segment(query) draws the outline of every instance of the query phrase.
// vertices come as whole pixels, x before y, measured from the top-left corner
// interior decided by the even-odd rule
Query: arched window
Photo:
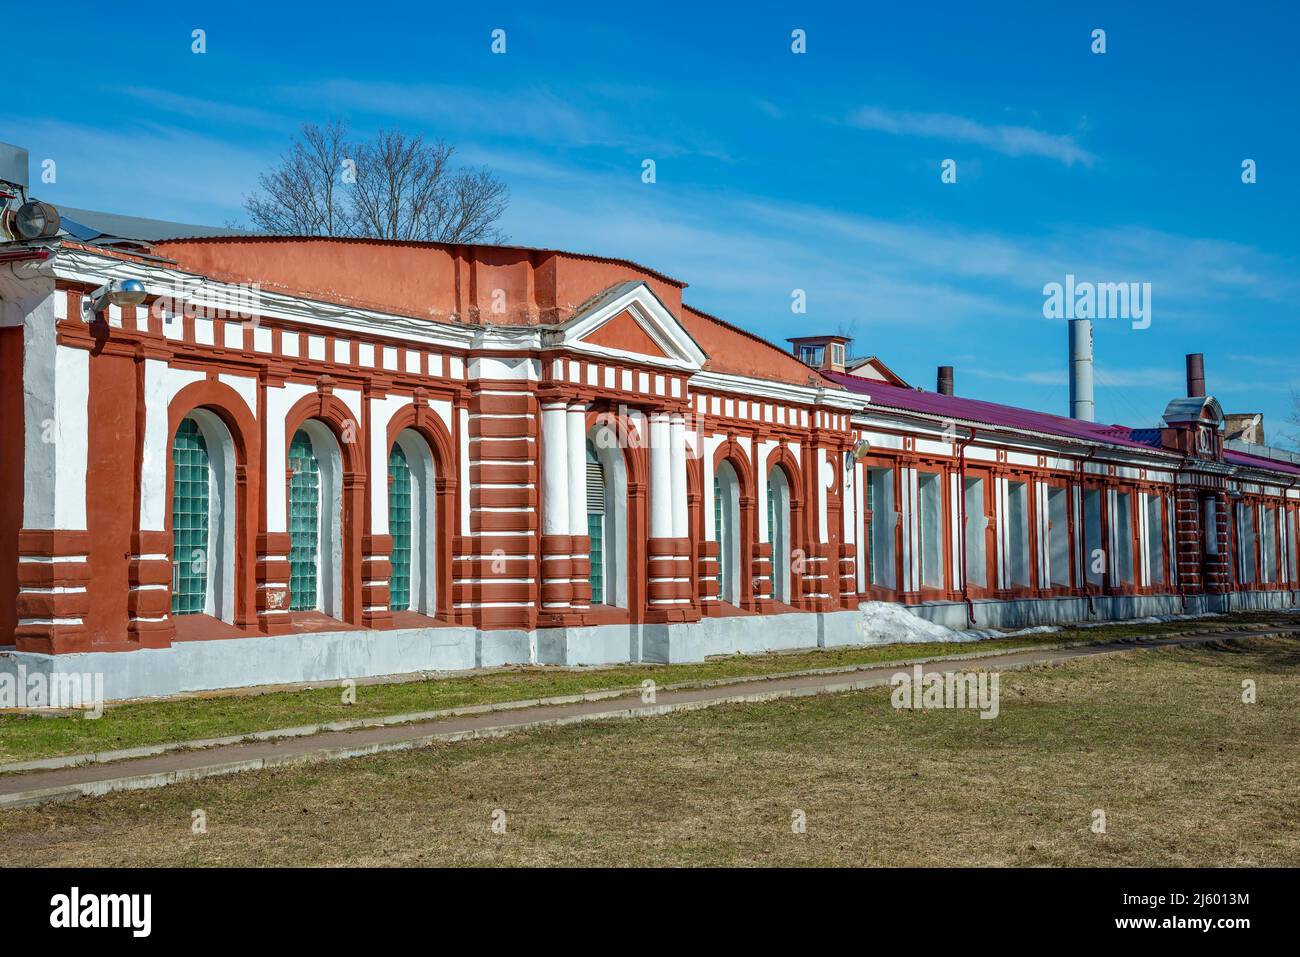
[[[590,581],[592,589],[592,603],[621,608],[628,607],[628,552],[627,469],[621,442],[616,431],[607,424],[601,423],[590,430],[586,443],[586,492],[588,533],[591,539],[590,566]]]
[[[290,609],[296,611],[319,610],[338,618],[342,610],[342,462],[340,450],[332,432],[322,421],[308,420],[294,435],[289,451],[289,486],[288,509],[290,540]]]
[[[398,436],[390,451],[388,469],[389,534],[393,537],[392,568],[390,583],[390,608],[394,611],[412,610],[431,617],[436,611],[436,473],[430,448],[422,436],[413,430],[405,429]]]
[[[771,566],[772,598],[788,604],[791,599],[791,512],[789,483],[783,468],[775,465],[769,473],[767,483],[768,521],[768,532],[772,550]]]
[[[739,480],[731,463],[723,459],[717,466],[714,482],[714,502],[715,534],[719,549],[719,593],[721,600],[737,606],[740,602],[741,581]]]
[[[181,421],[172,444],[172,611],[173,615],[206,614],[233,623],[234,589],[234,446],[226,426],[216,414],[204,409],[197,409]]]

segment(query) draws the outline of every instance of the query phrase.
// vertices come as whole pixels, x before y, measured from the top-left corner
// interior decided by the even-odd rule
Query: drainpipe
[[[959,488],[959,556],[961,576],[961,596],[967,607],[968,622],[972,627],[976,624],[973,610],[973,603],[969,595],[967,572],[965,485],[965,450],[976,438],[976,430],[971,427],[969,436],[959,444],[958,453]]]

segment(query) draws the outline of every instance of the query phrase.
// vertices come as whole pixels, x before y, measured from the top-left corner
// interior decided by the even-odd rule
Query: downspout
[[[958,445],[958,457],[959,487],[958,493],[959,503],[959,556],[961,576],[961,596],[967,607],[968,623],[973,627],[976,623],[968,587],[967,577],[966,520],[965,493],[965,451],[967,446],[973,442],[976,436],[976,430],[971,427],[969,436]]]

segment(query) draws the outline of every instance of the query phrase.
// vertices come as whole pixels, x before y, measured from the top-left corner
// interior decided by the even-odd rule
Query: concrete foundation
[[[967,606],[962,602],[934,602],[908,607],[909,611],[932,622],[957,630],[969,628],[1012,630],[1036,626],[1125,620],[1170,615],[1188,615],[1295,608],[1300,602],[1300,591],[1285,590],[1262,592],[1241,592],[1225,594],[1129,596],[1095,596],[1091,598],[1060,598],[1005,600],[979,600],[972,603],[975,620],[973,627],[968,623]]]
[[[464,627],[316,633],[176,643],[166,649],[50,655],[0,650],[0,676],[103,675],[104,700],[143,698],[226,688],[325,681],[424,672],[444,672],[518,664],[578,666],[631,662],[678,663],[704,660],[708,656],[865,644],[857,611],[707,618],[693,624],[592,626],[566,629],[479,631]],[[1037,625],[1142,618],[1147,616],[1292,608],[1300,601],[1300,592],[1285,591],[1187,597],[1173,596],[1097,597],[1091,601],[1076,598],[974,602],[977,627],[1009,630]],[[967,628],[966,605],[946,602],[907,607],[913,614],[957,630]]]

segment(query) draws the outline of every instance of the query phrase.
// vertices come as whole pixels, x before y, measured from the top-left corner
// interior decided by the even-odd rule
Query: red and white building
[[[1300,465],[1279,452],[1224,447],[1219,403],[1204,395],[1172,400],[1160,428],[1124,429],[912,389],[876,359],[853,363],[836,337],[796,340],[794,355],[683,302],[684,283],[627,261],[539,249],[327,239],[231,236],[127,238],[80,227],[51,238],[0,243],[0,640],[0,670],[103,672],[110,699],[228,686],[528,663],[696,660],[711,654],[862,642],[858,603],[884,599],[956,628],[1295,605]],[[104,294],[142,284],[138,306]]]

